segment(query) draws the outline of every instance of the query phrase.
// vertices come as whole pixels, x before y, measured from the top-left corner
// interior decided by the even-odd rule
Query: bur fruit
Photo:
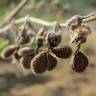
[[[31,62],[31,68],[33,72],[37,74],[41,74],[45,72],[47,69],[47,54],[44,50],[44,52],[42,52],[36,55]]]
[[[88,65],[88,58],[83,52],[79,51],[75,53],[72,59],[72,69],[77,72],[82,73],[80,72],[84,72]]]
[[[69,58],[72,54],[72,50],[70,46],[66,45],[64,47],[58,48],[53,48],[52,50],[53,54],[54,54],[59,58],[63,58],[61,59],[65,58]]]
[[[13,55],[13,54],[19,47],[19,45],[11,45],[7,47],[3,50],[3,51],[1,55],[3,58],[7,58]]]

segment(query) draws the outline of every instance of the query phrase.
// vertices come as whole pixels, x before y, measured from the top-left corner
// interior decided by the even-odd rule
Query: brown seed
[[[18,52],[18,55],[23,56],[30,54],[35,54],[36,52],[37,51],[33,48],[27,47],[23,47],[25,48],[21,48]]]
[[[31,67],[31,60],[33,59],[35,55],[26,55],[22,57],[21,57],[20,61],[20,65],[21,63],[25,69],[30,69]]]
[[[72,54],[72,50],[70,46],[65,45],[64,47],[60,48],[53,48],[52,50],[53,54],[54,54],[59,58],[63,58],[61,59],[65,58],[69,58]]]
[[[72,59],[72,69],[77,72],[79,72],[79,73],[84,71],[88,65],[88,58],[83,52],[79,51],[75,53]]]
[[[47,37],[46,38],[47,44],[48,42],[49,47],[55,47],[59,45],[61,41],[61,34],[57,33],[50,33],[52,32],[48,33]]]
[[[11,56],[12,56],[12,55],[15,51],[16,50],[19,48],[19,45],[11,45],[9,46],[3,50],[2,55],[0,55],[4,58],[7,58]]]
[[[43,52],[39,53],[39,54],[35,56],[31,62],[31,67],[33,72],[37,74],[41,74],[45,72],[47,69],[47,53],[46,52]]]
[[[52,54],[48,53],[47,58],[48,59],[47,70],[50,71],[54,69],[56,67],[57,63],[58,62],[56,57]]]

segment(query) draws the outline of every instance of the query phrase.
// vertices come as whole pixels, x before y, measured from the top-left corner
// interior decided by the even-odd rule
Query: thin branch
[[[28,20],[28,22],[32,23],[33,25],[34,23],[37,24],[48,27],[53,27],[57,24],[55,23],[58,23],[57,21],[51,22],[45,21],[37,18],[31,17],[29,17]],[[87,23],[91,22],[96,21],[96,15],[95,15],[91,17],[86,19],[83,19],[82,23]],[[12,24],[8,24],[8,25],[0,29],[0,33],[2,33],[8,31],[10,28],[11,30]],[[25,22],[26,17],[27,16],[23,17],[17,20],[14,20],[14,24],[19,25],[17,24],[21,24]],[[66,28],[66,24],[64,23],[60,23],[59,22],[60,28]]]
[[[93,16],[89,18],[83,20],[83,23],[94,22],[96,22],[96,16]]]
[[[49,27],[55,26],[53,25],[56,24],[56,21],[52,22],[45,21],[37,18],[31,17],[29,17],[28,20],[29,22],[41,25]],[[19,24],[24,22],[26,17],[26,16],[23,18],[19,19],[14,22],[15,24]]]

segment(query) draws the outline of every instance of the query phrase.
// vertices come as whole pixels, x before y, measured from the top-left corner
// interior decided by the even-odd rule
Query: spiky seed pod
[[[47,69],[47,54],[44,50],[44,52],[42,52],[35,56],[31,62],[31,67],[33,72],[37,74],[41,74],[45,72]]]
[[[59,45],[61,41],[61,34],[59,33],[51,33],[51,32],[47,34],[46,40],[49,46],[51,47],[55,47]]]
[[[48,53],[47,56],[48,62],[47,66],[47,70],[50,71],[54,69],[56,67],[57,63],[58,62],[56,57],[52,54]]]
[[[21,48],[18,52],[18,55],[23,56],[30,54],[35,54],[36,52],[37,51],[33,48],[27,47],[23,47],[25,48]]]
[[[80,73],[84,71],[88,65],[88,58],[83,52],[79,51],[75,53],[72,59],[72,69],[75,71]]]
[[[20,65],[21,63],[25,69],[30,69],[31,67],[31,60],[34,58],[35,54],[34,55],[32,54],[30,55],[26,55],[21,57],[20,61]]]
[[[0,55],[4,58],[7,58],[11,56],[12,56],[16,49],[17,50],[19,47],[19,45],[11,45],[9,46],[3,50],[2,54]]]
[[[61,59],[65,58],[69,58],[72,54],[72,50],[70,46],[66,45],[64,47],[60,48],[55,48],[51,49],[54,55],[55,54],[58,58],[63,58]]]

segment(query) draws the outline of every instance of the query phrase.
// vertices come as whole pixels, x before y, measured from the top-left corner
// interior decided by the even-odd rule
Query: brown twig
[[[29,17],[27,21],[33,24],[36,24],[48,27],[54,27],[56,25],[57,21],[51,22],[45,21],[37,18],[31,17]],[[92,16],[91,18],[89,13],[89,18],[83,19],[82,23],[87,23],[91,22],[96,21],[96,14],[92,15]],[[14,20],[14,24],[19,25],[17,24],[21,24],[25,22],[26,17],[27,16],[23,17],[17,20]],[[0,33],[2,33],[8,31],[12,26],[12,24],[8,24],[8,25],[0,29]],[[66,24],[64,23],[60,23],[59,22],[60,28],[66,28]],[[91,14],[92,14],[92,13],[91,12]],[[68,20],[69,20],[69,19],[68,18]]]

